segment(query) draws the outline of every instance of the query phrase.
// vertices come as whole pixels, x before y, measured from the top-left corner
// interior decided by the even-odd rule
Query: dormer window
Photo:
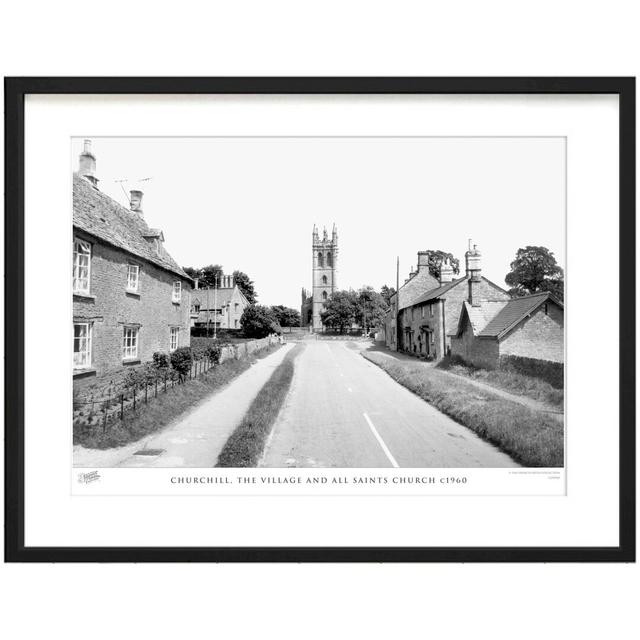
[[[91,244],[76,237],[74,241],[73,266],[73,292],[80,294],[89,294],[90,290],[91,245]]]
[[[181,282],[179,281],[175,281],[173,285],[172,298],[172,302],[175,303],[180,303],[181,301]]]
[[[127,267],[127,285],[126,289],[128,292],[137,293],[139,284],[139,266],[137,265],[129,264]]]

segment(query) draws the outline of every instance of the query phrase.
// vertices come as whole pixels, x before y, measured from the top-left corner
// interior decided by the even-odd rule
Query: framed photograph
[[[9,561],[550,562],[635,561],[635,78],[132,78],[5,78],[6,254],[6,521],[5,558]]]

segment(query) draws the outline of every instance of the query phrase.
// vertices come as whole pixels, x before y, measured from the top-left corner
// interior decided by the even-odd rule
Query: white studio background
[[[0,45],[3,75],[610,75],[640,74],[636,2],[558,2],[548,0],[519,6],[507,1],[454,3],[399,2],[241,3],[184,2],[176,5],[153,3],[14,3],[3,9]],[[302,637],[465,638],[620,637],[637,627],[636,607],[640,573],[637,566],[572,565],[224,566],[195,565],[137,566],[132,565],[18,566],[1,567],[2,623],[14,638],[51,637],[103,639],[117,637],[197,638]]]

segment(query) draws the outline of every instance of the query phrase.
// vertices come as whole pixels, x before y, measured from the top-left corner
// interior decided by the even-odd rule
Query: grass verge
[[[211,393],[229,383],[249,368],[255,361],[271,354],[282,346],[275,344],[257,351],[250,358],[241,360],[227,360],[197,378],[176,386],[134,411],[126,413],[123,420],[108,424],[104,432],[101,425],[83,426],[74,426],[73,442],[87,448],[106,449],[122,446],[136,441],[162,428],[185,412],[193,408],[195,404],[211,395]]]
[[[459,423],[469,428],[510,455],[518,462],[527,467],[563,467],[563,423],[543,413],[531,410],[524,406],[483,391],[464,379],[456,380],[434,368],[426,367],[422,364],[399,360],[374,352],[364,352],[363,356],[383,369],[395,380]]]
[[[268,436],[288,393],[294,371],[294,361],[298,354],[305,348],[305,344],[298,344],[287,354],[260,391],[250,406],[242,421],[231,435],[219,455],[216,467],[255,467],[263,451]]]
[[[455,374],[475,380],[517,395],[522,395],[554,407],[562,408],[564,404],[564,390],[555,388],[546,381],[513,371],[479,369],[447,359],[440,361],[437,367]]]

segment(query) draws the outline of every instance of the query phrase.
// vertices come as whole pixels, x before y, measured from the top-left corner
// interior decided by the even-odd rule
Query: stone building
[[[440,359],[451,352],[451,339],[457,334],[459,317],[463,303],[471,299],[488,305],[509,300],[509,294],[481,274],[481,254],[475,246],[465,253],[465,276],[455,279],[452,266],[446,260],[441,266],[440,280],[436,280],[428,271],[428,252],[418,252],[418,270],[411,273],[399,291],[399,312],[396,307],[397,296],[392,296],[390,310],[385,319],[384,338],[386,347],[433,359]]]
[[[96,174],[96,158],[87,139],[80,157],[79,171],[73,175],[73,366],[74,388],[80,388],[106,376],[116,377],[139,363],[151,360],[154,352],[168,352],[190,344],[189,312],[192,281],[163,247],[164,237],[162,231],[149,227],[143,216],[141,191],[131,191],[129,210],[99,190]]]
[[[462,309],[457,332],[452,341],[452,354],[477,367],[492,369],[502,366],[509,361],[543,361],[551,363],[564,363],[564,309],[563,304],[546,291],[509,300],[503,303],[489,305],[481,303],[475,306],[470,302],[465,302]]]
[[[241,318],[244,311],[249,304],[247,299],[235,282],[233,276],[221,276],[221,287],[200,289],[196,281],[196,287],[192,293],[192,326],[199,327],[222,329],[241,329]]]
[[[302,288],[301,315],[301,326],[310,327],[312,331],[323,331],[321,313],[325,306],[328,299],[337,289],[338,232],[334,223],[330,240],[325,227],[321,238],[315,225],[312,232],[312,289],[310,294],[306,289]]]

